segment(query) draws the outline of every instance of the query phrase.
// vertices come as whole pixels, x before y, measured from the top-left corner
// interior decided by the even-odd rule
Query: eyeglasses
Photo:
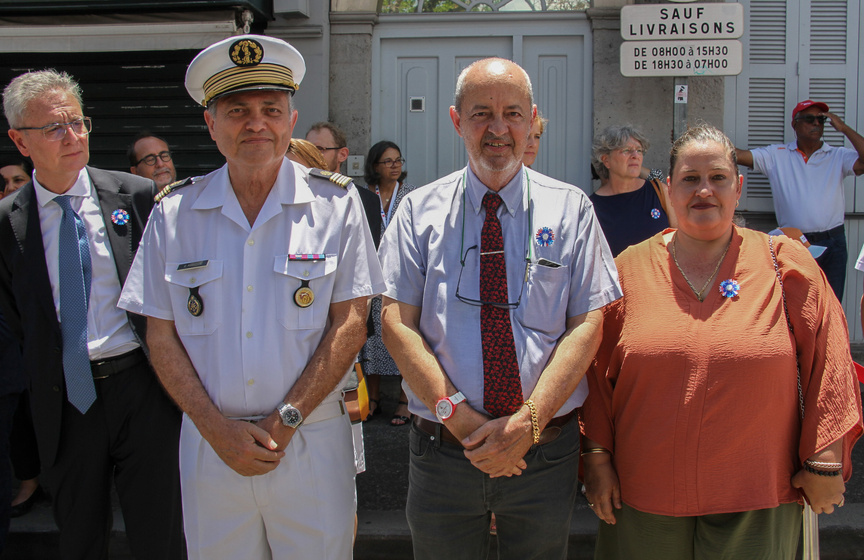
[[[315,146],[319,151],[323,152],[331,150],[338,150],[342,148],[343,147],[325,147],[319,146]]]
[[[528,279],[532,257],[531,234],[533,226],[533,221],[530,209],[531,205],[530,180],[525,170],[525,179],[528,198],[528,240],[525,252],[525,271],[521,285],[520,294],[516,302],[491,302],[466,298],[459,293],[462,275],[468,255],[471,251],[477,249],[477,245],[472,246],[465,250],[460,261],[461,266],[456,289],[455,297],[460,301],[469,305],[476,306],[490,305],[501,309],[515,309],[519,307],[524,289]],[[462,177],[462,216],[461,233],[460,254],[464,248],[465,234],[466,193],[467,183],[467,167]],[[485,253],[479,253],[481,259]]]
[[[620,153],[628,157],[635,153],[636,154],[644,157],[645,151],[644,149],[623,148],[625,149],[620,149]]]
[[[519,307],[524,289],[528,277],[530,261],[526,257],[526,264],[524,280],[521,284],[520,294],[516,302],[492,302],[468,298],[460,295],[460,287],[462,275],[468,255],[473,250],[479,249],[476,244],[466,250],[460,262],[461,266],[456,289],[455,297],[460,301],[469,305],[476,306],[490,305],[502,309],[515,309]],[[482,259],[487,253],[480,252],[478,256]]]
[[[402,166],[407,161],[403,158],[399,158],[395,159],[388,159],[380,161],[376,164],[383,165],[389,168],[396,166]]]
[[[815,116],[817,115],[808,114],[806,115],[801,115],[795,118],[796,121],[803,121],[808,124],[814,124],[817,120],[820,125],[824,125],[824,124],[827,119],[827,117],[823,115]]]
[[[20,127],[16,129],[21,131],[30,130],[40,130],[45,138],[49,141],[60,141],[66,136],[67,132],[70,128],[76,136],[87,136],[92,130],[92,120],[88,117],[82,117],[66,123],[53,123],[40,127]]]
[[[164,162],[168,162],[172,160],[172,156],[170,151],[163,151],[157,154],[150,154],[142,158],[135,163],[136,166],[143,163],[149,166],[154,166],[157,161],[157,157]]]

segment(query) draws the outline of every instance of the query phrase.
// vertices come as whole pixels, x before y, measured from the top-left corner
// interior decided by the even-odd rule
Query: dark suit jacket
[[[11,331],[22,343],[24,369],[28,379],[31,392],[33,418],[43,468],[54,464],[61,433],[62,408],[65,397],[62,358],[62,335],[55,309],[45,256],[34,186],[29,182],[15,194],[0,201],[0,306]],[[154,203],[155,185],[151,180],[129,174],[102,170],[87,167],[102,213],[121,286],[125,281],[145,225]],[[145,318],[129,313],[133,330],[144,348]],[[125,226],[112,223],[111,214],[118,209],[125,209],[131,218]]]
[[[363,187],[354,185],[361,199],[374,244],[377,250],[380,243],[382,222],[380,200],[378,195]],[[373,319],[371,313],[367,319],[367,336],[373,336],[375,332]]]
[[[379,197],[368,189],[360,186],[355,185],[364,207],[364,211],[366,215],[376,249],[379,247],[381,236],[381,229],[382,223],[380,202]]]

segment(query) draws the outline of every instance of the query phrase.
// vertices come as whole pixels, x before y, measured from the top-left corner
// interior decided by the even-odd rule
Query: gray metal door
[[[433,19],[437,25],[429,25],[429,16],[381,18],[373,40],[373,82],[376,86],[373,97],[372,142],[385,139],[397,142],[408,162],[408,182],[423,185],[466,165],[464,147],[450,120],[449,112],[457,76],[470,63],[480,58],[498,56],[514,60],[525,68],[532,80],[537,106],[550,122],[541,141],[539,157],[533,168],[550,176],[590,189],[591,95],[591,51],[590,28],[583,14],[547,13],[527,19],[500,15],[443,16]]]

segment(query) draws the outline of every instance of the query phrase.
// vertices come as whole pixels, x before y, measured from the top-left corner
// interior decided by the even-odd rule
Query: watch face
[[[294,424],[300,421],[300,415],[298,410],[292,408],[287,411],[286,418],[289,424]]]
[[[301,416],[299,410],[293,407],[287,406],[283,406],[280,410],[280,415],[282,419],[284,425],[289,426],[296,427],[301,421]]]
[[[453,406],[449,399],[444,398],[438,401],[436,408],[436,413],[439,419],[443,420],[449,418],[452,414],[453,410]]]

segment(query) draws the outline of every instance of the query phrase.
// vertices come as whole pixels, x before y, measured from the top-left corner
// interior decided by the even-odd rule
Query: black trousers
[[[10,525],[12,476],[9,458],[10,451],[9,438],[11,430],[13,416],[18,404],[20,393],[13,393],[0,396],[0,554],[4,550]]]
[[[21,481],[33,479],[39,476],[41,469],[31,411],[29,390],[20,395],[12,422],[12,428],[10,438],[10,456],[14,477]]]
[[[60,530],[60,557],[66,560],[103,560],[108,558],[108,545],[112,519],[110,492],[112,479],[116,485],[132,555],[140,560],[185,558],[185,540],[183,536],[178,459],[180,412],[166,395],[149,365],[144,361],[96,382],[97,399],[85,415],[64,400],[61,439],[56,464],[43,468],[42,481],[52,496],[55,520]]]

